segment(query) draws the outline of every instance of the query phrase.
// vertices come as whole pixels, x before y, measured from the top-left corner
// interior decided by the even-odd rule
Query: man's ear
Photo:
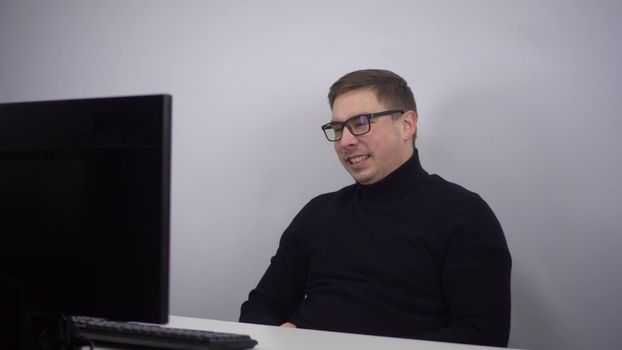
[[[402,119],[402,132],[404,141],[411,140],[414,136],[416,132],[417,128],[417,123],[418,117],[416,112],[412,110],[404,112]]]

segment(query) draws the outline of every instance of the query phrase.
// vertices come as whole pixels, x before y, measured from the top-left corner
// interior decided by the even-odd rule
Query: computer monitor
[[[47,327],[45,319],[54,320],[61,315],[78,315],[166,324],[168,318],[169,288],[169,211],[170,191],[171,95],[150,95],[123,97],[11,103],[0,104],[0,309],[9,310],[0,314],[0,342],[32,348],[39,326]]]

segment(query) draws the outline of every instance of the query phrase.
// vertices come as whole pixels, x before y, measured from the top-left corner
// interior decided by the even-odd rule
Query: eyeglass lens
[[[369,117],[366,115],[361,115],[350,118],[343,123],[335,123],[328,126],[324,129],[324,131],[329,140],[337,140],[341,138],[343,131],[344,123],[349,130],[353,135],[361,135],[367,133],[370,129]]]

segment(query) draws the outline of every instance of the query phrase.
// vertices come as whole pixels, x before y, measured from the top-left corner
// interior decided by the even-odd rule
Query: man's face
[[[373,118],[370,132],[359,136],[353,136],[345,127],[343,131],[342,138],[334,143],[335,150],[339,159],[344,167],[358,183],[366,185],[376,183],[394,171],[411,157],[413,153],[412,136],[416,129],[416,115],[411,111],[414,116],[402,116],[396,120],[389,116]],[[394,108],[396,106],[386,106],[377,101],[375,90],[367,89],[359,89],[348,92],[337,97],[334,102],[332,112],[332,121],[342,122],[354,116],[379,112]]]

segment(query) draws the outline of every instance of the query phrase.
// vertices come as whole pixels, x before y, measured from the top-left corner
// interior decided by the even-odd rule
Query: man
[[[362,70],[350,73],[339,79],[330,89],[329,100],[333,119],[322,128],[328,140],[333,142],[339,161],[357,182],[336,192],[320,195],[309,202],[297,215],[283,234],[277,251],[264,275],[241,309],[240,321],[293,327],[507,347],[510,319],[510,279],[511,259],[502,229],[488,205],[476,194],[423,170],[414,143],[417,127],[417,113],[414,97],[406,82],[396,74],[383,70]]]

